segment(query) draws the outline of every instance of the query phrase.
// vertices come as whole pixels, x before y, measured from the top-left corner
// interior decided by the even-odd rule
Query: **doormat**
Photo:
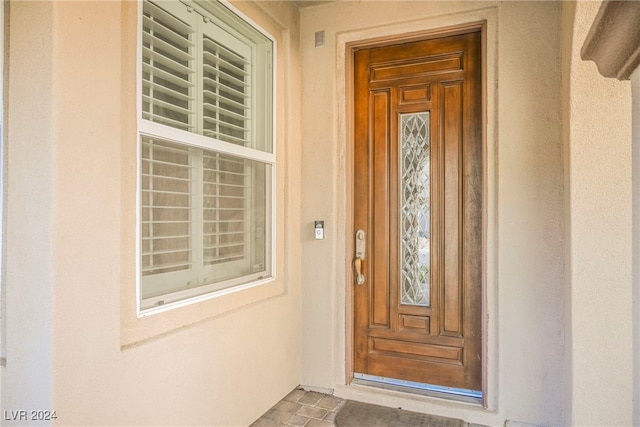
[[[395,408],[391,408],[348,400],[336,415],[335,422],[336,426],[341,427],[409,427],[419,426],[440,427],[466,427],[468,424],[462,420],[442,417],[408,411]]]

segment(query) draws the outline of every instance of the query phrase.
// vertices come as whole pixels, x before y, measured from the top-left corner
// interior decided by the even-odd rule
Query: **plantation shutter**
[[[143,53],[142,104],[143,118],[187,131],[193,132],[237,145],[252,146],[251,118],[252,112],[251,104],[252,76],[251,69],[252,51],[251,47],[208,20],[203,20],[201,15],[179,2],[159,2],[160,6],[148,1],[144,3],[143,24]]]
[[[203,264],[209,267],[209,275],[221,279],[250,273],[249,240],[251,213],[249,209],[251,162],[238,157],[206,151],[203,158],[203,191],[204,195],[203,224],[204,241],[203,254]],[[251,146],[251,57],[252,51],[250,47],[212,22],[206,22],[203,26],[203,35],[201,44],[202,102],[202,122],[203,134],[219,140],[237,145]]]
[[[140,288],[141,308],[146,309],[243,284],[271,276],[271,192],[275,159],[265,161],[265,156],[254,151],[272,151],[271,117],[272,73],[271,64],[272,42],[235,16],[218,2],[192,3],[147,0],[143,2],[142,30],[140,164]],[[259,104],[262,117],[256,119]],[[213,12],[220,12],[221,20]]]
[[[249,145],[251,136],[250,115],[250,86],[249,77],[250,63],[243,55],[215,41],[206,34],[203,40],[203,100],[204,134],[226,142],[245,146]]]
[[[194,131],[195,111],[193,104],[195,100],[194,91],[195,82],[194,69],[195,52],[194,29],[188,20],[193,20],[193,14],[189,14],[185,6],[180,3],[173,4],[168,2],[162,3],[162,8],[147,0],[144,4],[143,15],[143,25],[142,104],[143,118],[188,131]]]
[[[177,287],[184,287],[185,283],[180,281],[180,273],[190,272],[193,268],[193,260],[192,209],[193,201],[192,186],[193,169],[188,147],[144,136],[142,142],[141,212],[142,216],[141,237],[141,267],[143,277],[156,275],[163,276],[166,284],[157,283],[149,291],[153,294],[167,290],[169,283],[177,283]]]
[[[204,195],[203,218],[203,235],[204,239],[203,256],[203,265],[212,265],[234,261],[239,261],[246,258],[246,241],[248,216],[247,207],[248,182],[247,173],[249,169],[245,167],[245,160],[222,154],[206,152],[203,159],[203,185]]]

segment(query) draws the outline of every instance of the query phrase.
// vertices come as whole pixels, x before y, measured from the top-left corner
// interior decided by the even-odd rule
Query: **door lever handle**
[[[356,284],[360,285],[364,284],[365,280],[365,276],[362,273],[362,260],[359,256],[354,259],[354,267],[356,275]]]
[[[361,286],[365,281],[365,277],[362,273],[362,262],[365,258],[366,246],[366,232],[361,229],[357,229],[355,236],[355,252],[354,267],[356,275],[356,283]]]

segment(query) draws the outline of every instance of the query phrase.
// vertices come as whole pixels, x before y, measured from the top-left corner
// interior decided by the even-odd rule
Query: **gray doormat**
[[[398,409],[363,403],[355,401],[347,400],[335,418],[335,424],[339,427],[407,427],[418,426],[441,427],[464,427],[468,424],[462,420],[447,418],[419,413]]]

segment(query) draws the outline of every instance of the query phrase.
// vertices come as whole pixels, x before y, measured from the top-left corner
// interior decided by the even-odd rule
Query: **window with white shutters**
[[[261,283],[273,278],[273,182],[275,174],[275,156],[273,152],[273,41],[220,3],[207,1],[191,2],[145,0],[143,4],[141,34],[139,149],[139,311],[142,315]]]

